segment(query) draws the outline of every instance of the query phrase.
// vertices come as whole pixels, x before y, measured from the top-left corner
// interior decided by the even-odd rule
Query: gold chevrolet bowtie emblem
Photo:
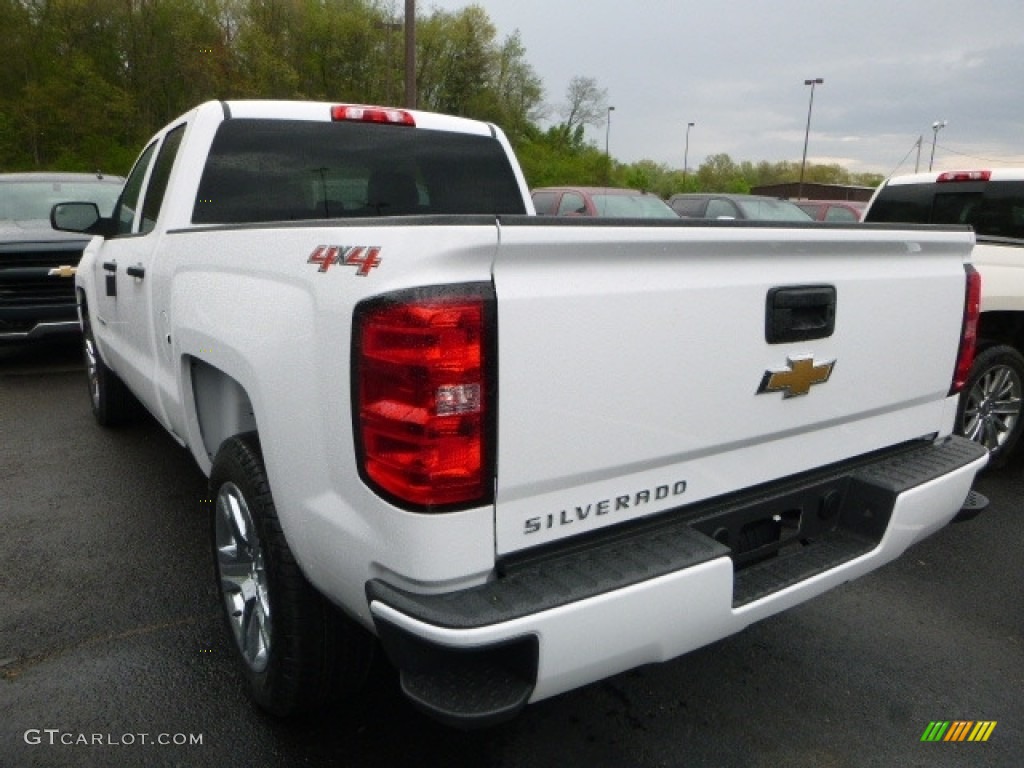
[[[49,270],[48,276],[55,276],[63,278],[73,277],[77,271],[77,267],[66,265],[63,265]]]
[[[813,385],[826,382],[829,378],[835,364],[835,360],[816,365],[812,356],[788,358],[787,368],[773,371],[766,371],[756,394],[783,392],[783,399],[807,395]]]

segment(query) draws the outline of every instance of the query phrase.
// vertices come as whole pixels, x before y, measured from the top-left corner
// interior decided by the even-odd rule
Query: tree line
[[[197,104],[210,99],[255,98],[307,99],[363,103],[400,104],[404,94],[403,4],[395,0],[0,0],[0,170],[79,170],[126,174],[143,142],[164,124]],[[420,108],[497,122],[508,134],[532,186],[556,184],[608,184],[639,187],[665,195],[684,190],[747,191],[752,185],[796,180],[792,163],[734,163],[726,154],[710,157],[688,174],[655,162],[617,163],[584,138],[585,125],[600,126],[608,96],[592,79],[576,76],[568,85],[565,104],[557,109],[546,103],[543,83],[529,63],[518,31],[501,40],[483,8],[473,5],[454,12],[433,9],[417,15],[417,88]],[[832,183],[863,183],[836,166],[810,166],[804,179]]]

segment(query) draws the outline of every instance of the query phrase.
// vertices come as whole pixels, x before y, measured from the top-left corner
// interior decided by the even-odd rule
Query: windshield
[[[655,218],[678,219],[678,215],[665,203],[656,196],[643,194],[633,195],[618,195],[597,193],[592,196],[593,202],[598,215],[604,217],[640,218]]]
[[[737,203],[744,213],[746,218],[756,220],[802,222],[813,221],[812,217],[796,205],[787,201],[781,200],[767,199],[769,200],[736,200]]]
[[[107,217],[111,215],[121,188],[120,180],[97,180],[55,181],[0,180],[0,220],[20,221],[35,220],[48,220],[53,205],[63,202],[96,202],[102,216]]]

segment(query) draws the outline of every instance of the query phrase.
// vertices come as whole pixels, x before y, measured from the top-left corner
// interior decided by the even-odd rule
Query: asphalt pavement
[[[29,348],[0,348],[0,766],[478,766],[482,767],[787,766],[826,768],[882,766],[1020,766],[1024,760],[1024,456],[976,484],[992,503],[976,520],[949,526],[881,570],[676,661],[637,670],[530,707],[516,720],[490,730],[466,733],[447,729],[418,714],[400,694],[393,671],[379,663],[364,697],[350,705],[292,722],[279,722],[255,710],[244,697],[221,618],[213,581],[205,480],[188,453],[147,417],[121,430],[101,430],[90,415],[77,343]],[[921,741],[931,722],[995,722],[986,742]]]

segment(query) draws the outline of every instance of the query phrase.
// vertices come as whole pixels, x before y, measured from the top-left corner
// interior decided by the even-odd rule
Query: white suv
[[[934,172],[895,177],[886,181],[876,192],[863,219],[867,222],[962,224],[974,228],[977,240],[972,261],[982,276],[981,317],[978,335],[978,353],[958,408],[957,431],[989,447],[991,467],[1004,464],[1024,429],[1021,406],[1024,389],[1024,260],[1024,169],[994,169],[946,172]]]

